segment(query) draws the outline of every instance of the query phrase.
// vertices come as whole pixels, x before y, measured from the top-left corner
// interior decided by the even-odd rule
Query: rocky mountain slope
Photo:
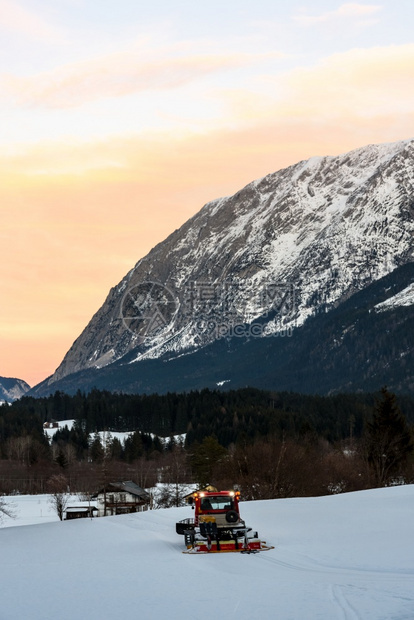
[[[0,377],[0,401],[11,402],[18,399],[30,390],[30,386],[24,381],[20,379],[12,378]]]
[[[372,145],[335,157],[316,157],[254,181],[233,196],[213,201],[144,257],[109,294],[105,302],[73,345],[54,374],[41,386],[41,390],[53,390],[59,381],[73,374],[120,364],[120,360],[131,364],[166,357],[170,359],[226,339],[256,340],[256,347],[266,334],[291,335],[316,315],[329,312],[374,282],[413,260],[414,204],[414,140],[388,144]]]
[[[120,360],[100,369],[88,369],[66,376],[52,385],[53,391],[57,389],[72,394],[79,389],[86,392],[93,388],[115,390],[127,393],[161,393],[208,389],[235,389],[249,386],[265,389],[327,395],[340,392],[375,391],[385,385],[398,394],[414,394],[414,295],[407,304],[407,292],[414,287],[414,263],[408,263],[355,294],[327,313],[321,313],[311,317],[289,337],[281,333],[272,337],[260,338],[245,336],[219,339],[203,347],[195,348],[186,354],[176,355],[168,353],[157,359],[142,360],[138,363],[129,363],[134,357],[134,351]],[[38,394],[48,394],[52,388],[40,385]]]

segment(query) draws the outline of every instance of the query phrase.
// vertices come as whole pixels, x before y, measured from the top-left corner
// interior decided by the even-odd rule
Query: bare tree
[[[48,480],[47,487],[50,494],[49,502],[58,515],[60,520],[63,521],[63,516],[69,500],[68,485],[67,479],[64,475],[60,474],[58,475],[54,475]]]
[[[18,461],[24,464],[28,465],[30,462],[30,454],[33,442],[33,438],[28,435],[27,436],[13,437],[9,438],[7,444],[7,451],[9,459]]]
[[[0,496],[0,523],[3,521],[4,517],[15,518],[16,516],[15,512],[12,506],[5,500],[4,496]]]
[[[308,455],[305,448],[289,440],[285,440],[269,437],[268,439],[258,440],[255,444],[237,448],[232,455],[229,472],[232,476],[233,480],[226,479],[227,486],[236,484],[240,487],[244,499],[249,500],[281,498],[304,494],[304,487],[309,476],[309,466]]]
[[[191,473],[188,464],[186,452],[183,447],[179,445],[175,445],[170,453],[165,456],[162,463],[162,469],[161,473],[162,479],[158,501],[160,507],[181,506],[185,504],[184,498],[189,493],[190,489],[187,484],[191,479]]]

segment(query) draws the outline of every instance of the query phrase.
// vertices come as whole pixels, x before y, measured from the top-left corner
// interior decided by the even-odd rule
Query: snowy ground
[[[15,518],[12,519],[5,517],[0,524],[0,533],[2,528],[5,528],[46,523],[60,521],[55,511],[49,501],[49,495],[44,494],[42,495],[32,495],[10,496],[4,498],[9,506],[15,514]],[[70,497],[69,505],[80,505],[79,496],[75,495]],[[1,601],[0,604],[0,620],[2,620],[1,609]]]
[[[67,420],[63,420],[58,422],[58,428],[44,428],[44,431],[47,436],[49,440],[53,438],[58,429],[63,429],[66,425],[70,431],[75,421],[74,419],[69,419]],[[127,431],[123,432],[117,431],[110,431],[109,434],[112,439],[117,438],[123,445],[124,441],[135,431]],[[177,434],[179,435],[174,435],[174,439],[178,442],[184,442],[187,434]],[[103,431],[99,431],[98,434],[100,438],[102,444],[105,444],[107,433]],[[159,438],[166,443],[169,443],[170,437],[164,438]],[[94,433],[92,433],[88,436],[91,442],[94,438]],[[154,438],[157,435],[151,434]]]
[[[0,581],[1,585],[0,620],[52,620],[132,618],[174,620],[224,618],[238,620],[413,620],[414,613],[414,486],[402,486],[327,497],[278,500],[242,503],[242,516],[276,549],[255,555],[226,554],[182,555],[183,541],[175,532],[175,521],[190,515],[190,508],[169,509],[131,515],[64,522],[53,522],[0,529]],[[16,524],[29,522],[30,505],[35,511],[34,522],[54,516],[39,513],[41,504],[16,496],[14,500],[21,513]]]
[[[117,438],[122,444],[134,431],[124,432],[120,432],[114,431],[109,433],[112,438]],[[67,426],[70,431],[75,421],[74,419],[67,419],[69,420],[58,421],[58,428],[61,429]],[[57,428],[45,428],[44,431],[50,440],[57,431]],[[104,437],[105,433],[101,430],[98,434],[100,438],[101,442],[104,442]],[[94,436],[94,432],[90,436],[90,440],[93,440]]]

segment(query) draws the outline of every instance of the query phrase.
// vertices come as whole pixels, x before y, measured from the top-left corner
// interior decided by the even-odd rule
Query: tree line
[[[164,485],[163,504],[179,502],[181,484],[188,483],[203,485],[209,483],[221,488],[239,486],[245,499],[253,499],[334,493],[404,482],[414,482],[413,465],[413,401],[408,398],[398,398],[384,387],[378,395],[357,394],[323,397],[245,389],[226,392],[204,390],[187,394],[169,394],[162,396],[121,395],[95,391],[71,396],[58,392],[50,397],[38,399],[26,397],[12,404],[0,406],[0,493],[45,493],[58,475],[72,491],[89,493],[107,479],[131,479],[146,488],[159,484]],[[73,426],[60,428],[50,441],[43,432],[43,423],[52,420],[74,420]],[[124,430],[131,431],[123,442],[111,433]],[[177,438],[182,432],[186,439]]]
[[[289,392],[274,392],[250,388],[236,390],[224,391],[207,389],[185,393],[168,393],[163,395],[123,394],[94,390],[88,393],[78,392],[72,396],[58,391],[48,397],[38,398],[26,396],[13,403],[0,406],[0,450],[7,437],[29,434],[42,441],[42,424],[48,421],[76,420],[79,430],[87,435],[106,429],[110,431],[128,431],[137,430],[143,433],[151,433],[161,437],[186,433],[186,445],[202,441],[203,437],[214,434],[225,447],[240,441],[252,441],[259,436],[275,434],[297,438],[313,432],[331,442],[338,441],[349,436],[361,437],[366,419],[372,414],[376,394],[341,394],[330,396],[305,395]],[[399,396],[399,406],[410,423],[414,423],[414,398]]]

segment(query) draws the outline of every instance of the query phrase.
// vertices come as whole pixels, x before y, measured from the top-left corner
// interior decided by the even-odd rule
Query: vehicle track
[[[330,586],[330,598],[333,603],[338,607],[341,613],[343,620],[362,620],[362,617],[349,602],[344,593],[344,587],[336,584]]]
[[[375,568],[367,568],[348,566],[331,566],[327,564],[320,564],[311,557],[294,554],[284,553],[277,549],[271,554],[256,554],[260,561],[270,563],[274,565],[279,566],[294,572],[306,572],[312,575],[350,576],[357,574],[361,578],[373,579],[378,580],[383,578],[388,580],[392,575],[399,580],[414,580],[414,569],[409,571],[389,570],[375,570]]]

